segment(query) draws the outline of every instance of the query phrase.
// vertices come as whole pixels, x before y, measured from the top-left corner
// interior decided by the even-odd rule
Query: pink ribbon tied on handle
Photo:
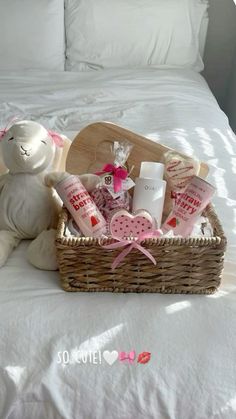
[[[112,250],[119,248],[125,247],[125,249],[116,257],[111,266],[112,270],[115,270],[116,268],[123,260],[134,248],[142,252],[145,256],[149,258],[154,265],[156,265],[156,261],[150,252],[140,244],[142,241],[149,238],[160,237],[162,234],[161,230],[153,230],[155,231],[143,233],[137,237],[138,238],[131,240],[114,238],[118,241],[117,242],[109,245],[101,246],[105,249]]]
[[[119,352],[119,360],[122,361],[128,361],[129,363],[133,363],[136,357],[136,354],[134,350],[133,350],[129,352]]]
[[[109,163],[109,164],[104,165],[104,166],[101,172],[97,172],[96,175],[101,175],[107,173],[111,174],[113,175],[114,183],[114,191],[115,193],[120,191],[122,187],[122,181],[126,179],[128,175],[128,174],[127,170],[121,167],[122,166],[117,167],[114,165]]]

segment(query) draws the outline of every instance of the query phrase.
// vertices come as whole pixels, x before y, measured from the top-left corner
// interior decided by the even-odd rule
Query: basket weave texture
[[[122,263],[113,271],[111,267],[113,260],[121,251],[120,249],[112,250],[103,249],[102,246],[114,243],[114,239],[102,239],[79,237],[66,237],[64,233],[69,214],[65,208],[62,209],[58,226],[56,241],[57,254],[62,288],[66,291],[90,292],[95,291],[124,292],[175,293],[206,294],[213,294],[220,285],[226,246],[226,239],[221,225],[213,206],[209,205],[204,214],[209,219],[214,232],[213,237],[190,238],[153,238],[144,240],[141,245],[149,250],[158,263],[154,266],[147,257],[135,248],[127,255]]]

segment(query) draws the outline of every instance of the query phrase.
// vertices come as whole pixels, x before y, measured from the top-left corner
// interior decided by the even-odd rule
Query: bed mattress
[[[221,110],[203,78],[198,74],[185,70],[150,70],[133,71],[121,70],[81,73],[8,73],[0,72],[0,123],[2,128],[13,116],[39,121],[47,127],[59,131],[73,139],[80,129],[92,122],[102,120],[114,122],[207,162],[211,167],[209,179],[218,187],[214,202],[229,240],[222,286],[214,296],[144,294],[66,293],[60,289],[58,273],[37,270],[26,262],[25,252],[28,242],[22,242],[0,272],[0,419],[105,419],[201,419],[218,418],[231,419],[236,417],[236,261],[236,138],[229,126],[227,118]],[[152,354],[147,364],[115,360],[116,351],[133,351],[139,354],[146,351]]]

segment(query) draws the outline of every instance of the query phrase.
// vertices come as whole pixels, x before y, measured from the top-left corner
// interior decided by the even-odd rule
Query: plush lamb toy
[[[51,183],[50,175],[45,176],[49,171],[54,170],[52,178],[56,179],[55,169],[65,170],[58,164],[62,157],[63,138],[55,133],[48,131],[40,124],[32,121],[20,121],[13,124],[9,129],[0,131],[0,142],[2,150],[2,159],[9,172],[0,176],[0,267],[4,265],[12,251],[22,239],[34,239],[29,246],[27,254],[29,261],[39,269],[53,270],[57,269],[55,243],[55,229],[57,224],[59,209],[58,200],[50,187]],[[80,178],[87,190],[92,190],[96,184],[98,178],[92,175],[85,175]]]

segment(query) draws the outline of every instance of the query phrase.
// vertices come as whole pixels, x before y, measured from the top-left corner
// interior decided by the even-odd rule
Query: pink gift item
[[[156,261],[155,259],[150,252],[150,251],[143,247],[141,243],[146,239],[159,237],[163,235],[161,230],[153,230],[155,231],[151,231],[140,234],[137,238],[133,239],[121,239],[117,238],[117,242],[108,245],[102,246],[103,248],[108,250],[112,250],[124,247],[123,251],[115,258],[111,266],[112,270],[115,270],[128,254],[134,249],[138,250],[144,254],[154,265],[156,265]]]
[[[110,226],[110,232],[112,237],[120,239],[132,237],[139,237],[141,234],[149,232],[154,231],[156,227],[156,224],[152,216],[148,212],[144,210],[140,210],[135,213],[137,214],[130,214],[127,210],[122,209],[115,212],[115,214],[111,217]]]
[[[184,192],[177,197],[174,207],[172,211],[161,228],[164,233],[168,232],[169,230],[173,230],[174,235],[179,235],[183,237],[187,237],[191,232],[193,228],[195,222],[198,217],[210,201],[216,189],[210,184],[204,180],[196,176],[194,176]]]
[[[107,227],[109,224],[110,218],[114,210],[122,208],[130,210],[131,206],[131,199],[128,190],[134,186],[134,182],[129,178],[127,169],[125,165],[133,145],[127,141],[114,141],[112,148],[112,153],[114,160],[113,162],[105,164],[96,174],[100,176],[100,182],[97,186],[96,189],[91,192],[91,196],[107,222]],[[109,228],[107,228],[107,232],[109,235]]]
[[[84,235],[90,237],[98,237],[106,232],[106,222],[104,218],[96,206],[94,202],[87,191],[84,187],[81,182],[77,176],[69,175],[65,174],[65,178],[58,183],[55,188],[66,207],[74,219],[79,228]]]
[[[101,187],[94,189],[90,194],[95,203],[104,217],[108,224],[110,222],[110,218],[113,212],[119,208],[123,208],[127,210],[128,212],[131,208],[131,198],[128,192],[123,193],[122,195],[114,199],[109,192],[106,187]]]
[[[103,167],[102,171],[95,173],[98,175],[103,175],[108,173],[108,174],[112,175],[113,179],[113,184],[115,194],[116,193],[121,191],[122,189],[122,181],[127,179],[128,173],[126,169],[119,166],[117,167],[113,164],[107,164]]]
[[[180,193],[182,193],[190,181],[191,181],[192,177],[198,175],[200,169],[200,165],[199,161],[187,156],[183,156],[172,150],[167,152],[164,156],[165,170],[165,178],[167,182],[167,187],[164,208],[164,219],[167,217],[174,207],[175,201]]]
[[[177,153],[173,151],[169,151],[164,155],[165,161],[165,177],[170,186],[173,191],[181,191],[186,187],[193,177],[197,175],[199,171],[200,167],[200,163],[196,160],[190,157],[183,157]]]

